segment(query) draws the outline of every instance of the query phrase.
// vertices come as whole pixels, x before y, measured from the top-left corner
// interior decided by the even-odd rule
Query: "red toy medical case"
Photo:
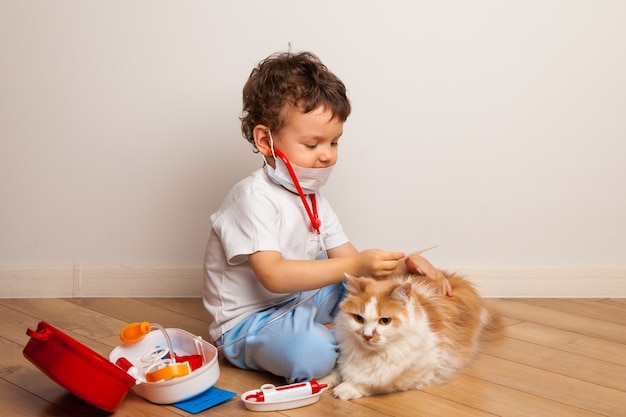
[[[23,355],[55,382],[84,400],[101,409],[110,412],[115,410],[126,396],[128,392],[137,382],[134,378],[102,356],[44,321],[40,321],[36,330],[28,329],[27,333],[31,338],[23,350]]]
[[[55,382],[84,400],[105,411],[112,412],[118,407],[131,389],[138,395],[158,404],[170,404],[193,397],[211,388],[220,376],[217,349],[210,343],[181,329],[165,329],[149,332],[140,341],[118,345],[111,353],[109,359],[105,358],[46,322],[41,320],[36,330],[28,329],[27,334],[31,338],[22,351],[24,356]],[[152,374],[148,372],[155,363],[141,363],[146,352],[152,352],[156,346],[163,346],[167,344],[165,339],[170,342],[177,360],[189,360],[189,364],[193,364],[193,369],[181,376],[170,375],[159,380],[148,378]],[[115,365],[125,363],[126,367]]]

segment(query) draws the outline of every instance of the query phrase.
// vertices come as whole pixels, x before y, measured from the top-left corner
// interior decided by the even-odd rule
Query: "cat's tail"
[[[488,305],[484,307],[482,316],[483,326],[483,330],[480,337],[481,341],[484,342],[492,340],[497,339],[502,336],[504,330],[504,326],[502,321],[502,317],[499,311]]]

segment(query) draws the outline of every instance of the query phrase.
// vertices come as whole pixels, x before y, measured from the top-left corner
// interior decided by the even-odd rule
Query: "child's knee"
[[[294,338],[289,354],[289,358],[284,358],[290,362],[291,375],[287,376],[289,382],[307,381],[313,379],[320,378],[327,375],[333,370],[338,356],[337,345],[332,332],[322,326],[317,331],[308,333]]]

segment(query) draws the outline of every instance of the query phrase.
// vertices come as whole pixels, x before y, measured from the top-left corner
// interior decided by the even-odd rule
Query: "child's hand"
[[[366,276],[378,279],[384,278],[390,276],[396,269],[401,259],[405,257],[405,254],[401,252],[391,252],[375,249],[371,249],[360,252],[357,256],[357,276]]]
[[[442,295],[452,296],[452,288],[447,278],[441,271],[437,269],[427,260],[423,257],[417,254],[415,254],[406,258],[405,263],[410,272],[425,276],[436,281],[441,281],[442,285]]]

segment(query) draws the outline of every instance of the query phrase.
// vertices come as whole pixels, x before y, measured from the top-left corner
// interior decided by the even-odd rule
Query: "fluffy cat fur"
[[[384,280],[348,276],[346,285],[347,295],[340,305],[340,311],[335,320],[335,330],[340,352],[335,370],[321,381],[334,387],[334,397],[346,400],[378,394],[422,388],[432,384],[444,382],[470,362],[482,341],[494,335],[499,327],[499,315],[486,309],[479,295],[468,280],[454,274],[445,274],[453,289],[453,297],[442,296],[440,284],[420,275],[406,275]]]

